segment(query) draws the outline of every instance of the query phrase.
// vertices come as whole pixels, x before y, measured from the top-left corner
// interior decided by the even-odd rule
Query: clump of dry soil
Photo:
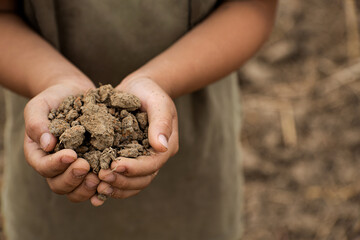
[[[63,100],[58,109],[54,109],[49,113],[48,117],[50,121],[49,130],[54,136],[58,138],[58,142],[54,150],[56,152],[62,149],[72,149],[81,157],[85,159],[89,162],[92,171],[97,174],[102,169],[108,169],[112,161],[119,157],[135,158],[141,155],[148,155],[150,147],[148,137],[148,123],[147,112],[140,112],[141,103],[139,98],[134,95],[128,93],[116,91],[111,85],[105,85],[93,90],[90,90],[84,94],[77,96],[70,96]]]

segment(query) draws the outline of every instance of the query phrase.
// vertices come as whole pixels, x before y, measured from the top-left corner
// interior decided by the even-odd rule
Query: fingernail
[[[66,156],[62,158],[61,161],[66,164],[74,162],[75,159],[67,156]]]
[[[41,135],[40,142],[41,148],[44,150],[46,150],[50,143],[51,135],[48,133],[44,133]]]
[[[113,173],[109,173],[111,174],[106,175],[103,180],[107,182],[111,182],[115,181],[115,175]]]
[[[87,180],[86,179],[85,184],[87,188],[92,190],[97,189],[95,188],[99,185],[97,184],[99,183],[95,182],[88,180]]]
[[[104,190],[103,194],[107,195],[111,195],[112,191],[113,193],[113,188],[112,187],[108,187],[108,188]]]
[[[118,162],[116,165],[112,170],[113,171],[114,171],[118,173],[124,173],[126,170],[127,169],[123,166],[118,166]]]
[[[123,166],[118,168],[117,167],[116,172],[121,173],[122,173],[126,172],[126,168]]]
[[[73,169],[72,171],[73,175],[77,178],[81,178],[85,176],[88,172],[86,169]]]
[[[160,142],[167,150],[168,148],[168,142],[165,136],[161,134],[158,136],[159,143]]]

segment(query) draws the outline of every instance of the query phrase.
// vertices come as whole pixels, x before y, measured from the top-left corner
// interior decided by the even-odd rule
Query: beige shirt
[[[69,202],[66,197],[51,192],[44,178],[27,165],[23,155],[23,138],[24,126],[22,113],[27,100],[10,92],[6,92],[7,121],[5,131],[5,169],[2,199],[2,210],[5,220],[4,228],[9,240],[62,240],[66,239],[107,240],[119,239],[130,240],[186,240],[239,239],[241,232],[241,173],[238,148],[239,128],[239,106],[237,80],[235,73],[204,89],[176,100],[176,104],[179,115],[180,145],[180,152],[168,161],[151,185],[136,196],[123,200],[110,199],[101,207],[95,208],[88,202],[77,204]],[[215,0],[38,0],[24,0],[25,17],[32,27],[96,83],[111,83],[116,86],[122,78],[136,69],[168,47],[209,14],[216,4]]]

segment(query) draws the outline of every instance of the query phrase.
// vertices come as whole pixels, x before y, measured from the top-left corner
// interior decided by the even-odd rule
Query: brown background
[[[245,195],[245,218],[246,228],[245,239],[360,239],[360,81],[360,63],[358,31],[359,17],[353,17],[353,13],[359,13],[359,6],[355,9],[350,0],[320,0],[314,1],[284,0],[280,2],[279,16],[275,30],[270,41],[262,50],[258,57],[249,62],[241,71],[241,81],[243,112],[243,128],[241,136],[243,147],[246,188]]]
[[[309,239],[360,240],[360,113],[359,109],[360,97],[360,82],[359,21],[360,6],[351,5],[356,0],[320,0],[312,1],[290,0],[280,0],[277,23],[271,38],[256,57],[248,63],[239,71],[243,113],[243,125],[241,137],[244,164],[245,188],[245,207],[244,211],[245,233],[244,239]],[[3,137],[4,112],[2,92],[0,98],[0,137]],[[2,165],[2,156],[3,140],[0,140],[0,168]]]

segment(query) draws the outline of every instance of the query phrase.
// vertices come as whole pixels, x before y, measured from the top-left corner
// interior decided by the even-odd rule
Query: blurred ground
[[[358,108],[360,101],[360,75],[360,57],[354,48],[359,42],[350,25],[344,21],[349,14],[345,14],[344,3],[351,0],[319,0],[315,1],[281,0],[276,28],[269,42],[255,59],[251,61],[240,71],[243,114],[243,126],[241,138],[243,151],[245,182],[245,240],[271,239],[282,240],[293,239],[360,240],[360,112]],[[3,134],[4,112],[0,107],[0,138]],[[0,90],[0,106],[4,106],[2,96]],[[0,156],[2,156],[2,139],[0,145]],[[356,11],[360,14],[359,5]],[[360,24],[358,17],[355,21]]]
[[[280,2],[279,16],[275,30],[269,43],[265,46],[257,57],[250,62],[240,71],[243,114],[242,138],[245,179],[245,219],[246,229],[244,239],[332,239],[336,240],[349,239],[360,239],[360,81],[360,57],[355,48],[359,41],[351,26],[351,22],[346,24],[345,17],[351,17],[351,11],[345,14],[344,3],[349,0],[322,0],[314,1],[284,0]],[[359,18],[355,19],[355,23],[359,24]],[[350,51],[346,50],[349,44]]]

